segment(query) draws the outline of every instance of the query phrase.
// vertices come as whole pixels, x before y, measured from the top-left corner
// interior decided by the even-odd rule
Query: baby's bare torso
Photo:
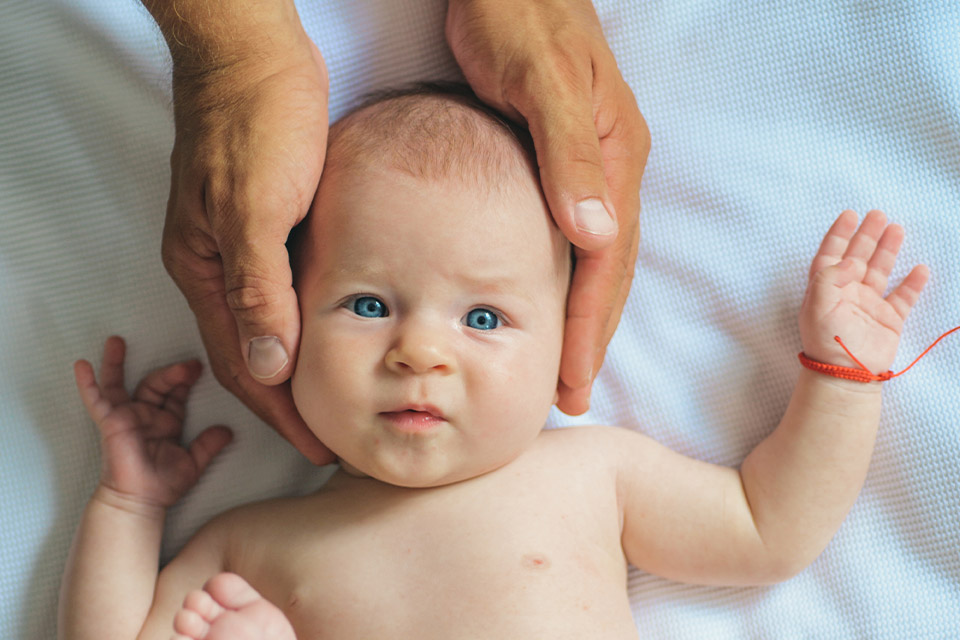
[[[226,555],[227,569],[237,572],[284,611],[301,639],[454,639],[479,638],[624,639],[637,637],[626,594],[626,564],[620,544],[620,523],[613,475],[591,460],[571,433],[545,432],[527,453],[502,469],[462,483],[434,489],[404,489],[338,473],[321,492],[307,497],[266,502],[242,510],[229,517],[231,534]]]

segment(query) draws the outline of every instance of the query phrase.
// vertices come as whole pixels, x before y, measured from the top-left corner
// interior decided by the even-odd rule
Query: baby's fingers
[[[846,210],[840,214],[825,236],[811,265],[809,273],[809,279],[813,278],[816,274],[824,269],[837,264],[841,261],[857,228],[858,216],[853,210]]]
[[[232,439],[232,433],[230,429],[224,426],[215,426],[207,429],[194,439],[189,448],[189,452],[196,466],[198,474],[202,474],[210,462]]]
[[[103,418],[110,413],[113,408],[113,404],[103,397],[95,378],[92,365],[84,359],[74,362],[74,371],[77,388],[86,409],[91,418],[99,425]]]
[[[850,258],[867,263],[874,254],[879,241],[887,225],[886,215],[882,211],[873,210],[867,213],[859,228],[850,241],[843,258]]]
[[[99,377],[101,391],[104,398],[114,405],[119,405],[129,400],[124,384],[124,365],[126,345],[123,339],[118,336],[111,336],[105,341]]]
[[[902,319],[906,319],[919,297],[929,278],[929,269],[924,265],[917,265],[889,295],[886,300]]]
[[[879,239],[867,265],[867,271],[863,281],[866,285],[871,287],[878,295],[882,296],[886,289],[889,276],[896,262],[897,256],[904,239],[904,231],[902,227],[896,224],[891,224],[884,230],[882,235]]]
[[[146,403],[168,411],[182,420],[185,412],[185,403],[191,387],[199,378],[202,368],[201,362],[195,360],[190,360],[161,368],[153,371],[141,380],[134,392],[133,397],[136,401]]]

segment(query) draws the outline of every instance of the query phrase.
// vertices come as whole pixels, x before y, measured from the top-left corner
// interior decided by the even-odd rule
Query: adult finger
[[[588,408],[589,388],[605,357],[606,348],[616,329],[631,287],[640,239],[639,218],[640,206],[639,189],[650,145],[649,131],[627,86],[623,84],[598,112],[598,122],[606,135],[599,141],[608,193],[618,213],[620,230],[614,245],[598,251],[576,250],[577,264],[570,290],[561,369],[558,406],[565,412],[575,414],[584,412]]]
[[[546,85],[553,82],[536,82],[527,88],[524,95],[514,100],[514,105],[526,120],[535,146],[543,191],[549,207],[559,228],[574,245],[587,250],[595,250],[611,245],[617,237],[618,227],[615,209],[608,195],[598,133],[594,121],[591,78],[584,70],[583,76],[566,81],[567,87],[551,92]]]
[[[629,234],[623,233],[615,246],[578,257],[569,295],[560,370],[561,385],[558,389],[558,408],[570,415],[579,415],[589,408],[590,388],[604,359],[606,348],[617,326],[630,286],[639,238],[639,227],[635,226]]]
[[[264,384],[275,384],[286,380],[293,371],[293,356],[297,353],[300,325],[297,297],[292,285],[292,275],[287,252],[284,246],[288,229],[282,234],[271,230],[254,229],[244,231],[239,237],[220,239],[220,251],[223,264],[226,302],[236,324],[239,344],[246,365],[251,375]]]

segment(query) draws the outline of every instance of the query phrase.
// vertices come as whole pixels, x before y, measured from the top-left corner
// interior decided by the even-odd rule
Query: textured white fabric
[[[895,369],[902,368],[942,331],[960,322],[960,3],[931,0],[728,2],[721,0],[597,0],[597,6],[608,40],[652,130],[653,146],[644,183],[643,237],[634,288],[595,389],[593,410],[581,419],[552,416],[551,425],[603,422],[633,427],[684,453],[733,466],[777,424],[798,371],[796,319],[809,262],[824,231],[840,210],[881,208],[908,230],[897,277],[918,261],[929,265],[934,276],[908,324]],[[97,437],[73,389],[71,362],[80,357],[98,360],[103,338],[117,332],[129,340],[129,382],[158,365],[203,352],[191,314],[159,261],[172,132],[167,53],[149,17],[136,2],[5,0],[0,6],[0,591],[0,637],[32,639],[53,638],[57,583],[82,506],[97,480]],[[960,337],[953,335],[906,376],[886,383],[881,430],[866,487],[847,520],[823,555],[797,578],[773,587],[735,589],[681,585],[632,570],[628,587],[638,630],[643,638],[955,638],[960,617]],[[444,0],[388,0],[303,2],[301,17],[330,64],[333,118],[364,92],[410,80],[458,77],[442,36]],[[206,375],[189,404],[188,433],[213,423],[230,424],[239,438],[170,518],[164,552],[168,558],[201,522],[225,507],[264,496],[311,490],[324,478]]]

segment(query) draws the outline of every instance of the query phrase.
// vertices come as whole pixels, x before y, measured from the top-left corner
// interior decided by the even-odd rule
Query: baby
[[[98,382],[86,361],[74,365],[79,390],[102,435],[102,479],[83,516],[64,579],[60,615],[61,638],[170,638],[196,638],[265,639],[638,638],[625,589],[628,565],[682,582],[751,586],[785,580],[805,568],[826,546],[856,498],[868,467],[880,415],[881,382],[855,382],[802,368],[781,424],[734,469],[688,459],[629,429],[602,426],[541,430],[556,395],[571,255],[542,198],[528,138],[466,95],[417,90],[383,97],[351,113],[332,128],[323,178],[310,215],[299,230],[291,254],[302,317],[302,337],[292,388],[298,409],[315,434],[340,457],[341,467],[322,490],[304,497],[274,499],[233,509],[206,524],[158,575],[157,560],[165,511],[189,489],[230,436],[224,427],[209,428],[187,448],[178,444],[188,390],[199,375],[199,362],[178,363],[148,374],[131,397],[123,388],[124,342],[108,339]],[[858,228],[856,213],[844,211],[829,230],[812,263],[799,323],[804,353],[815,362],[854,367],[835,335],[872,371],[885,371],[893,361],[904,320],[927,281],[927,269],[919,265],[888,296],[883,296],[904,232],[872,211]]]

